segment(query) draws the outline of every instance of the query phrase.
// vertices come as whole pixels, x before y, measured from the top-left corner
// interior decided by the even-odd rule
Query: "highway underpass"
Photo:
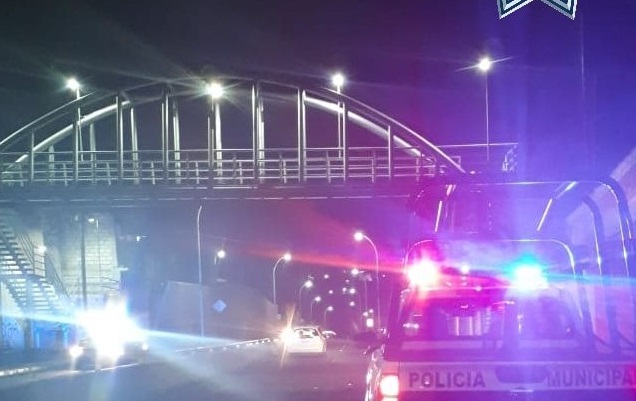
[[[47,370],[0,380],[0,400],[92,401],[123,400],[150,401],[222,400],[235,401],[264,400],[332,400],[337,401],[362,400],[364,396],[364,382],[367,360],[363,353],[350,342],[332,339],[326,357],[282,357],[282,348],[279,342],[248,343],[233,346],[168,353],[154,354],[147,362],[83,372],[65,369]]]

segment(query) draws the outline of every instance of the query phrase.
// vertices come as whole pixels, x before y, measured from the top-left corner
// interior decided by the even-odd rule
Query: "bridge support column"
[[[78,106],[77,113],[77,118],[74,124],[73,153],[73,181],[77,183],[79,179],[79,156],[80,152],[81,130],[81,112]]]
[[[34,173],[35,145],[35,135],[34,131],[31,131],[30,135],[30,139],[29,160],[29,182],[33,182],[34,178]]]
[[[169,98],[167,90],[163,95],[162,108],[162,156],[164,179],[167,182],[169,178],[169,125],[170,117]]]
[[[208,125],[207,123],[208,136],[207,140],[208,144],[208,188],[214,187],[216,174],[215,171],[217,155],[216,149],[217,147],[217,141],[218,131],[220,128],[220,117],[218,113],[218,101],[214,100],[211,100],[210,108],[208,114]]]
[[[172,105],[173,111],[172,121],[173,127],[173,140],[175,167],[176,183],[180,185],[180,166],[181,168],[180,159],[180,129],[179,112],[178,103],[174,100]]]
[[[123,128],[123,112],[122,108],[121,95],[116,96],[116,136],[117,152],[118,174],[118,180],[121,184],[123,182],[124,174],[124,151]]]
[[[297,123],[298,145],[298,174],[299,182],[305,182],[306,145],[307,141],[306,134],[305,93],[305,90],[298,89],[297,108]]]
[[[261,177],[265,175],[265,136],[264,113],[264,104],[262,96],[259,87],[258,106],[258,136],[257,140],[259,157],[259,176]]]
[[[347,110],[346,105],[343,101],[339,110],[339,114],[340,130],[340,136],[342,156],[343,181],[346,183],[347,182],[349,173],[348,168],[348,143],[346,131],[347,125],[346,123],[347,119]]]
[[[220,105],[219,100],[214,100],[214,104],[213,108],[214,112],[214,148],[216,153],[214,158],[216,162],[217,166],[217,175],[223,176],[223,156],[222,152],[223,148],[222,141]]]
[[[260,164],[263,157],[261,148],[262,144],[261,139],[263,133],[262,120],[262,102],[260,90],[260,84],[258,82],[252,86],[252,128],[253,162],[253,174],[255,183],[257,183],[262,172],[260,170]]]
[[[387,143],[388,150],[387,148],[388,158],[388,176],[389,180],[392,180],[394,175],[394,135],[391,130],[391,126],[387,126],[387,137],[388,145]]]
[[[94,124],[91,123],[89,127],[89,149],[91,153],[91,161],[95,162],[96,150],[96,135],[95,128]]]
[[[131,138],[131,148],[132,152],[133,168],[135,172],[134,174],[136,178],[136,183],[139,183],[140,174],[139,171],[139,167],[138,160],[139,162],[138,146],[138,142],[137,127],[134,108],[132,106],[130,109],[130,116]]]

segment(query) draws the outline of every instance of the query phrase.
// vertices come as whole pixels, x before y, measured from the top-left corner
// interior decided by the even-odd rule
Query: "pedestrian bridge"
[[[48,200],[60,198],[77,200],[163,198],[238,198],[362,196],[373,193],[408,193],[423,179],[439,175],[460,174],[483,167],[481,154],[486,149],[472,146],[447,148],[435,146],[423,135],[375,109],[338,91],[327,89],[312,89],[292,84],[222,76],[215,87],[197,78],[141,85],[114,92],[97,91],[83,95],[29,123],[0,142],[0,186],[7,200]],[[498,168],[510,161],[512,144],[497,144],[489,151]]]

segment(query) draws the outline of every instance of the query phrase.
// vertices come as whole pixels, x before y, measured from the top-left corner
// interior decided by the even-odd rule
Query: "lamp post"
[[[78,101],[76,111],[76,119],[74,145],[74,151],[77,152],[83,151],[82,137],[81,132],[81,109]],[[66,88],[75,94],[75,99],[78,100],[81,98],[81,84],[75,77],[71,77],[66,80]],[[74,161],[77,162],[78,158]],[[77,153],[74,155],[77,156]]]
[[[377,319],[377,323],[378,327],[381,327],[380,308],[380,286],[379,263],[379,256],[377,248],[374,242],[365,234],[361,231],[356,231],[354,234],[355,241],[360,242],[364,240],[368,242],[371,246],[374,252],[375,257],[376,279],[376,299]]]
[[[214,263],[216,276],[215,281],[219,281],[220,276],[220,268],[216,267],[218,266],[219,260],[225,259],[227,255],[226,251],[224,249],[220,249],[216,251],[214,258]]]
[[[222,144],[221,127],[220,104],[220,100],[224,95],[224,88],[219,82],[210,82],[206,88],[206,92],[212,103],[211,107],[214,119],[214,127],[212,130],[212,123],[210,117],[208,120],[208,141],[209,161],[210,163],[209,170],[212,174],[214,166],[212,162],[216,160],[217,167],[222,173]],[[213,184],[213,175],[209,175],[210,184]]]
[[[80,88],[81,90],[81,85],[78,80],[74,77],[71,77],[67,79],[66,84],[66,88],[74,92],[76,96],[76,99],[79,99],[81,97]]]
[[[202,265],[201,242],[201,235],[200,224],[201,216],[203,208],[203,203],[201,203],[198,208],[196,221],[197,237],[197,245],[198,267],[198,275],[199,297],[199,322],[200,336],[203,338],[205,334],[204,325],[204,315],[203,284]]]
[[[313,281],[309,279],[308,279],[300,286],[299,291],[299,296],[298,309],[302,316],[302,297],[303,289],[309,289],[313,287]]]
[[[286,252],[275,262],[272,273],[272,288],[273,302],[276,306],[277,305],[277,301],[276,280],[276,270],[279,264],[283,261],[287,262],[291,261],[292,257],[291,253],[290,252]]]
[[[317,296],[311,301],[310,306],[310,320],[313,321],[313,310],[314,304],[319,303],[320,303],[322,299],[320,296]]]
[[[343,140],[343,133],[344,117],[341,113],[342,103],[339,98],[337,103],[338,121],[338,147],[342,152]],[[343,86],[345,82],[345,76],[339,72],[332,75],[331,80],[332,84],[335,88],[337,94],[340,95]]]
[[[494,63],[489,57],[482,57],[479,61],[475,67],[484,75],[485,79],[485,91],[486,125],[486,160],[488,164],[490,160],[490,133],[489,118],[490,120],[489,111],[489,81],[488,76],[491,69]]]
[[[327,314],[328,312],[332,312],[334,309],[334,307],[330,305],[331,306],[326,307],[324,312],[323,321],[324,327],[327,327]]]

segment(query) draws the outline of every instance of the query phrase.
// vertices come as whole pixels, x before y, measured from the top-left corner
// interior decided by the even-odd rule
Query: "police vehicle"
[[[452,400],[632,400],[636,395],[636,368],[633,270],[635,245],[630,216],[620,188],[612,182],[569,182],[511,183],[506,182],[445,184],[436,192],[430,188],[421,193],[423,202],[434,204],[433,213],[419,211],[420,224],[432,226],[426,238],[415,242],[409,247],[399,279],[395,280],[385,333],[368,350],[371,355],[367,376],[366,401]],[[613,217],[617,234],[612,238],[609,223]]]

